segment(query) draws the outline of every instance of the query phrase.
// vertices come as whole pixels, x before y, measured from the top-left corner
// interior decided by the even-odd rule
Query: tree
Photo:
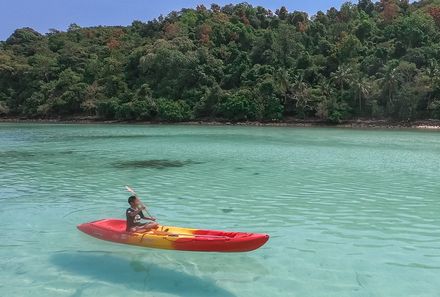
[[[386,106],[387,106],[389,112],[392,112],[392,107],[393,109],[395,95],[398,89],[398,75],[396,65],[396,61],[393,61],[387,65],[381,78],[379,79],[380,85],[384,93],[387,98],[387,102]]]
[[[347,82],[352,78],[352,69],[347,65],[342,65],[338,67],[338,69],[331,76],[336,86],[339,87],[340,95],[340,100],[343,100],[344,92],[344,87]]]
[[[285,6],[283,6],[279,9],[277,9],[275,13],[281,20],[285,20],[287,18],[288,14],[288,12]]]
[[[359,0],[357,7],[361,10],[365,12],[366,13],[371,16],[373,14],[374,10],[374,3],[370,0]]]
[[[328,81],[320,83],[317,88],[312,91],[312,95],[318,103],[316,107],[316,116],[321,119],[325,120],[331,123],[340,123],[346,116],[347,110],[348,108],[346,103],[338,100],[336,95],[331,85]]]
[[[381,14],[383,19],[386,23],[390,23],[391,22],[396,18],[399,13],[400,9],[397,3],[397,0],[380,0],[380,4],[379,5],[381,9]]]
[[[354,82],[352,85],[352,87],[354,91],[355,96],[358,102],[359,114],[362,114],[362,109],[364,104],[364,100],[370,95],[371,89],[371,85],[369,81],[361,74],[358,74],[355,78]]]
[[[240,121],[255,120],[257,117],[257,105],[253,98],[253,93],[249,90],[241,90],[231,95],[226,97],[224,101],[219,104],[218,109],[218,114],[226,119],[230,119],[234,121]]]
[[[283,66],[289,66],[293,64],[293,57],[298,55],[302,48],[301,44],[297,40],[297,35],[293,27],[286,25],[288,24],[284,24],[279,27],[274,44],[273,45],[273,49],[277,58],[278,62]]]
[[[293,100],[295,101],[295,105],[297,113],[300,117],[305,118],[307,115],[312,109],[311,103],[312,99],[311,90],[308,84],[302,80],[301,76],[300,78],[296,80],[296,82],[293,87]]]
[[[430,15],[433,19],[438,27],[440,27],[440,7],[430,7],[429,10],[428,9]]]
[[[288,113],[292,110],[289,107],[291,102],[292,96],[292,87],[290,75],[286,69],[279,69],[276,73],[276,80],[278,83],[278,91],[282,94],[282,98],[283,98],[282,102],[284,106],[284,111]]]

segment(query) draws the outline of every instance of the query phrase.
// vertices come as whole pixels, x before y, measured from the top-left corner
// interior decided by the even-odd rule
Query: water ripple
[[[0,219],[2,226],[0,237],[0,296],[92,296],[103,294],[111,296],[178,295],[191,296],[211,292],[215,296],[394,296],[438,296],[440,257],[440,199],[439,169],[440,135],[436,133],[327,129],[302,129],[227,127],[96,125],[0,125]],[[75,227],[79,223],[107,217],[124,218],[128,193],[123,189],[126,184],[131,184],[161,223],[182,226],[270,233],[272,239],[262,248],[250,254],[208,254],[150,250],[108,243],[91,238],[78,232]],[[145,283],[148,278],[156,279],[157,285]]]

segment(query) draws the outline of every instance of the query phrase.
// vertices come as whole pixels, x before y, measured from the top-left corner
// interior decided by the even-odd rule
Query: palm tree
[[[333,73],[332,72],[331,76],[337,87],[339,87],[340,91],[340,98],[342,101],[344,88],[345,83],[349,81],[352,76],[352,69],[346,65],[340,65],[337,70]]]
[[[432,99],[432,93],[436,86],[440,85],[440,69],[437,62],[435,60],[431,60],[428,67],[427,67],[425,71],[427,76],[429,77],[431,87],[433,88],[430,93],[428,97],[428,102],[427,106],[429,107],[431,103]]]
[[[283,94],[284,98],[284,105],[286,105],[288,101],[288,97],[290,92],[291,85],[290,80],[290,76],[286,69],[282,68],[284,69],[280,69],[276,72],[276,76],[278,83],[280,91]]]
[[[320,92],[322,95],[323,96],[327,98],[332,97],[334,90],[330,83],[326,80],[323,80],[318,83],[318,88]]]
[[[281,68],[283,69],[279,69],[276,73],[276,79],[278,83],[278,87],[280,92],[283,96],[283,101],[282,103],[284,108],[283,109],[285,114],[289,114],[293,110],[292,93],[293,93],[292,89],[293,83],[292,85],[292,80],[294,80],[285,68]]]
[[[386,68],[385,73],[383,77],[379,79],[379,81],[382,87],[383,91],[387,93],[388,105],[387,103],[388,109],[393,105],[395,93],[397,92],[398,84],[399,80],[398,76],[397,69],[396,67],[391,66]]]
[[[367,98],[370,94],[371,89],[371,85],[369,81],[363,76],[359,74],[353,84],[353,89],[359,105],[359,113],[361,114],[362,112],[363,100]]]
[[[302,76],[298,77],[298,78],[293,86],[293,94],[294,94],[293,98],[296,102],[295,105],[296,109],[300,111],[302,113],[303,117],[304,118],[305,118],[307,109],[311,110],[310,102],[312,97],[310,88],[308,84],[303,80]]]
[[[328,119],[329,113],[333,106],[337,105],[337,101],[336,97],[334,93],[334,89],[330,81],[326,80],[321,80],[318,84],[315,89],[315,96],[317,96],[317,101],[318,103],[316,107],[316,115],[323,119]]]

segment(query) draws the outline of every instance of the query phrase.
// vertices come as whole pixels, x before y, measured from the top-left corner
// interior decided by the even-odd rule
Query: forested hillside
[[[375,3],[369,0],[362,0],[357,4],[349,4],[310,16],[303,12],[295,11],[289,12],[283,7],[273,12],[262,7],[254,7],[248,4],[203,7],[182,10],[148,22],[134,21],[131,26],[82,28],[72,23],[66,32],[53,30],[43,35],[30,28],[17,29],[7,40],[0,43],[0,117],[52,118],[76,116],[94,116],[100,119],[179,121],[201,119],[274,121],[288,118],[315,119],[337,122],[345,119],[374,118],[402,120],[440,118],[440,0],[419,1],[412,4],[401,0],[385,0]]]

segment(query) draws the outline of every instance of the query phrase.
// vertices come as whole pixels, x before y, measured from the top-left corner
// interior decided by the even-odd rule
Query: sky
[[[231,0],[227,1],[221,0],[141,0],[1,0],[0,11],[0,40],[6,40],[16,28],[30,27],[42,33],[46,33],[50,29],[66,30],[69,24],[75,23],[83,27],[102,25],[129,25],[134,20],[146,21],[182,8],[193,8],[202,3],[208,8],[212,2],[221,5],[245,2],[244,0],[238,1]],[[314,14],[320,10],[325,11],[333,6],[338,7],[348,0],[247,0],[246,2],[255,6],[259,5],[269,9],[274,10],[285,5],[289,11],[298,10]]]

